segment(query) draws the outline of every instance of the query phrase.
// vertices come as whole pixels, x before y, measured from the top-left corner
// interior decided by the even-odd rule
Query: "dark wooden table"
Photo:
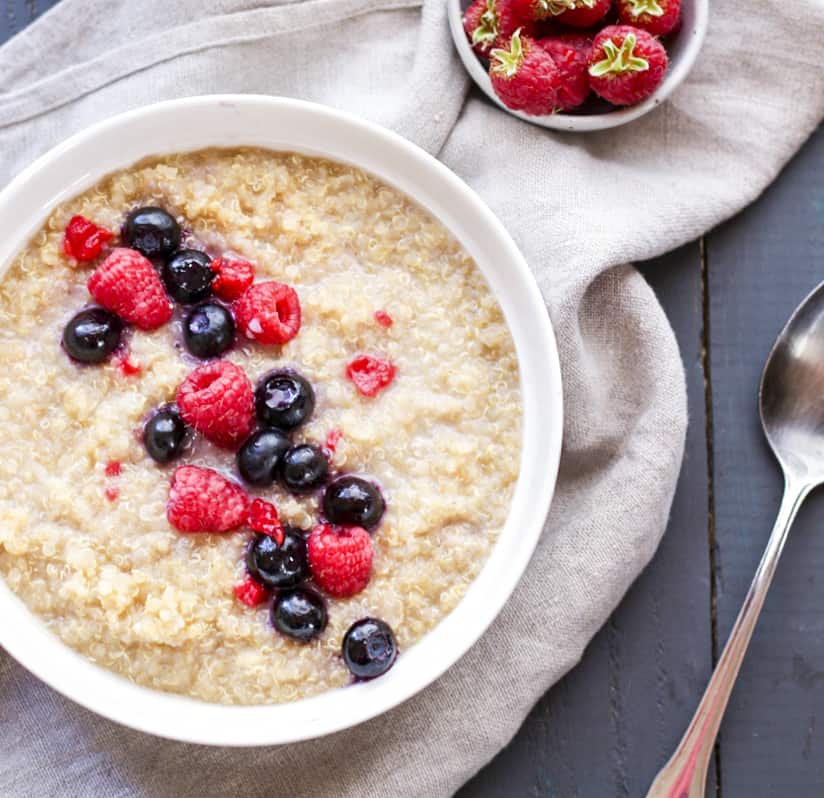
[[[459,793],[459,798],[620,798],[642,796],[684,731],[740,607],[771,528],[782,488],[779,473],[762,439],[756,411],[756,390],[764,358],[790,311],[824,275],[824,132],[821,128],[758,203],[702,240],[641,267],[666,311],[677,334],[687,371],[690,417],[685,460],[668,530],[656,557],[588,649],[580,665],[542,699],[510,745]],[[824,610],[824,496],[812,496],[796,524],[725,718],[707,795],[726,798],[821,798],[824,794]],[[58,0],[4,0],[0,5],[0,43],[12,35]]]

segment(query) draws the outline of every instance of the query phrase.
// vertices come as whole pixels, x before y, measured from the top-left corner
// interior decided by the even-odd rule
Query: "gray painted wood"
[[[759,202],[708,237],[711,372],[713,401],[715,518],[717,550],[718,633],[722,642],[726,639],[756,567],[772,525],[782,489],[778,470],[762,438],[756,411],[756,391],[763,362],[774,339],[793,308],[824,275],[824,129],[820,130]],[[740,796],[818,798],[824,793],[824,509],[824,495],[811,498],[792,532],[721,731],[722,794],[727,798]]]
[[[685,460],[667,533],[651,565],[631,589],[621,606],[588,648],[581,663],[538,704],[512,743],[459,793],[459,798],[497,798],[504,795],[549,798],[585,798],[642,796],[680,737],[711,672],[710,580],[707,515],[708,506],[703,373],[701,362],[702,305],[699,247],[695,243],[657,261],[645,264],[643,269],[673,323],[685,361],[691,413]]]

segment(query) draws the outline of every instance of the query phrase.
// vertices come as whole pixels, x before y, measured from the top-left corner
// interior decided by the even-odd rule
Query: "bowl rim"
[[[495,93],[487,72],[467,41],[463,26],[463,13],[460,0],[449,0],[448,14],[450,28],[455,47],[465,68],[475,83],[499,108],[516,117],[532,124],[550,129],[569,132],[591,132],[615,128],[631,122],[645,115],[663,103],[685,79],[691,70],[703,45],[708,30],[709,0],[684,0],[694,5],[695,17],[688,41],[677,62],[672,62],[662,83],[648,99],[634,106],[616,109],[605,113],[576,115],[562,113],[534,116],[508,108]],[[683,26],[677,35],[687,35]]]
[[[195,150],[207,146],[235,148],[249,146],[321,156],[354,165],[401,190],[440,219],[476,261],[504,311],[518,354],[523,405],[521,467],[506,523],[486,563],[456,608],[410,649],[402,653],[393,669],[381,679],[347,686],[287,704],[226,706],[142,687],[95,664],[67,646],[0,580],[0,645],[38,678],[80,705],[125,726],[170,739],[211,745],[250,746],[281,744],[319,737],[354,726],[394,708],[436,680],[480,638],[505,604],[527,566],[538,541],[554,491],[560,458],[563,423],[561,376],[555,339],[544,301],[524,258],[499,220],[465,183],[435,158],[397,134],[353,115],[305,101],[256,95],[206,95],[152,104],[103,120],[59,144],[24,170],[0,193],[0,277],[55,206],[78,194],[116,169],[127,168],[145,157]],[[503,543],[517,544],[504,551]]]

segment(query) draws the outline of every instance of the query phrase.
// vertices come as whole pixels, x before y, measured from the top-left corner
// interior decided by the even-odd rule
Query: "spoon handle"
[[[800,507],[810,490],[810,486],[794,482],[787,478],[784,493],[776,521],[765,551],[745,600],[726,645],[691,723],[674,754],[658,775],[645,798],[705,798],[707,770],[722,717],[772,580],[791,525]]]

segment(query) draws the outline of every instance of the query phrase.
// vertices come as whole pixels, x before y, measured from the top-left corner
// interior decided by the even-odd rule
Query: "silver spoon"
[[[708,766],[721,720],[771,583],[790,528],[802,503],[811,490],[824,482],[824,283],[820,283],[796,309],[777,339],[769,355],[762,375],[759,393],[759,407],[763,430],[784,474],[785,487],[777,518],[765,551],[732,632],[690,725],[671,759],[659,773],[647,794],[647,798],[704,798]]]

